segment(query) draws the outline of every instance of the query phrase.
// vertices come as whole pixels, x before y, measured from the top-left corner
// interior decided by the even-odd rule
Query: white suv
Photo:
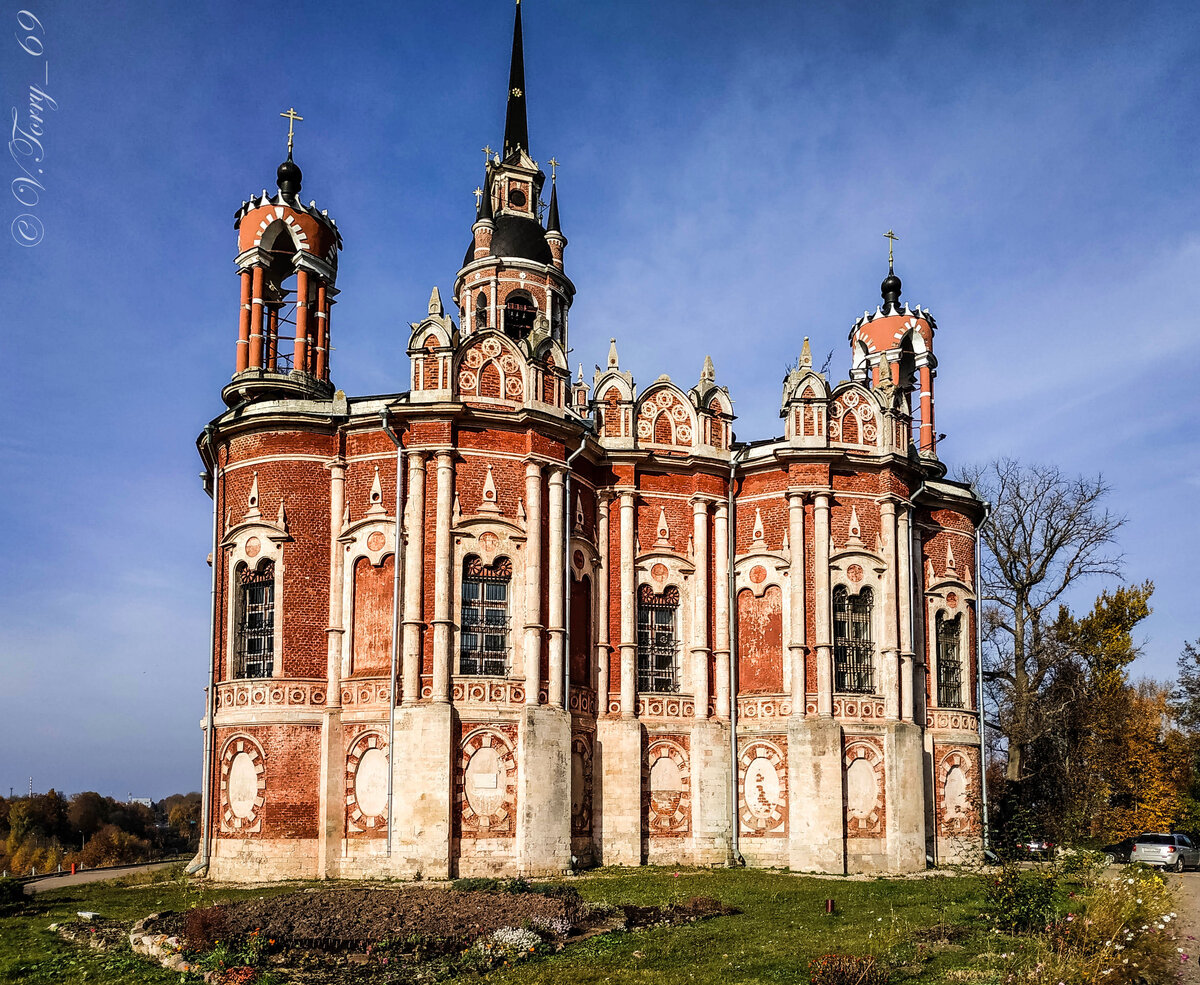
[[[1186,867],[1200,868],[1200,849],[1184,834],[1148,833],[1137,838],[1130,856],[1130,862],[1162,867],[1179,873]]]

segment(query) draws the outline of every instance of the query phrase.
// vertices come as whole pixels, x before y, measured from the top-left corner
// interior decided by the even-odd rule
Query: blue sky
[[[1003,454],[1105,476],[1128,523],[1121,535],[1128,579],[1158,583],[1138,672],[1167,678],[1184,640],[1200,637],[1194,570],[1200,476],[1196,272],[1200,267],[1197,124],[1200,11],[1186,3],[834,4],[525,0],[525,35],[531,152],[541,162],[557,156],[568,271],[578,287],[570,340],[588,375],[617,335],[622,363],[644,386],[662,372],[691,385],[707,352],[735,399],[740,439],[779,434],[780,378],[808,334],[819,362],[834,349],[833,380],[847,375],[849,324],[876,301],[892,227],[907,300],[929,306],[939,321],[938,424],[951,467]],[[46,232],[37,247],[0,244],[6,411],[0,437],[1,613],[0,793],[27,785],[155,797],[198,787],[207,630],[209,503],[198,483],[194,436],[221,408],[218,392],[233,368],[238,299],[232,214],[247,196],[271,185],[286,142],[280,111],[295,105],[305,197],[330,210],[344,234],[332,375],[348,393],[393,392],[405,388],[407,323],[422,316],[432,284],[448,296],[469,236],[484,144],[501,141],[511,19],[507,0],[380,4],[42,5],[22,0],[43,24],[40,58],[17,46],[18,4],[0,12],[0,102],[27,120],[29,85],[41,83],[58,108],[46,111],[40,199],[28,210],[0,188],[4,231],[20,212],[35,214]],[[1084,585],[1081,606],[1104,586]],[[21,173],[6,157],[5,183]]]

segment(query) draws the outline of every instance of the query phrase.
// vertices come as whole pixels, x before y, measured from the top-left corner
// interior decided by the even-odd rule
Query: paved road
[[[1184,873],[1178,876],[1168,875],[1167,878],[1172,882],[1178,881],[1180,891],[1177,912],[1179,916],[1179,945],[1190,957],[1182,964],[1180,982],[1184,985],[1200,985],[1200,871]]]
[[[69,886],[120,878],[135,873],[148,872],[178,864],[172,861],[93,870],[84,870],[73,875],[69,873],[47,877],[26,884],[25,889],[26,894],[34,894]]]

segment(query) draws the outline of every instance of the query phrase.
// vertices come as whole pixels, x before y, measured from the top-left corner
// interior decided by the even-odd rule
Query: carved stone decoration
[[[477,726],[464,722],[459,767],[456,771],[455,796],[459,822],[459,836],[464,839],[515,838],[517,799],[516,727],[512,725]]]
[[[874,739],[868,738],[848,739],[845,752],[846,818],[846,838],[880,838],[886,835],[886,802],[884,778],[884,762],[882,749]]]
[[[646,756],[647,778],[644,788],[645,794],[646,830],[649,837],[682,837],[691,833],[691,787],[690,766],[686,736],[672,736],[668,738],[655,738],[650,741]]]
[[[951,748],[943,753],[938,760],[935,791],[938,835],[944,837],[958,837],[978,834],[978,817],[973,806],[977,785],[977,750]],[[943,746],[935,748],[935,754],[943,751]]]
[[[365,732],[357,737],[348,750],[345,781],[346,789],[347,831],[351,834],[370,832],[385,833],[387,821],[387,782],[389,766],[388,748],[385,737],[378,732]]]
[[[786,835],[788,806],[786,736],[778,736],[769,741],[753,740],[746,743],[739,756],[739,814],[742,834],[751,837],[759,836],[782,837]]]
[[[592,833],[593,754],[591,736],[586,734],[576,734],[572,740],[571,797],[571,834],[576,837],[589,837]]]
[[[227,740],[222,754],[220,766],[220,823],[222,832],[237,834],[257,833],[261,831],[265,788],[265,765],[262,750],[254,740],[245,735],[237,735]]]

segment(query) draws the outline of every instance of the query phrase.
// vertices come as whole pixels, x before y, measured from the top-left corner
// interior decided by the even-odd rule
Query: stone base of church
[[[888,819],[886,871],[898,873],[918,871],[926,868],[926,837],[924,798],[916,796],[916,792],[923,790],[924,778],[923,730],[911,722],[893,722],[886,726],[884,738],[886,773],[886,802],[888,806]]]
[[[519,762],[524,765],[518,772],[518,815],[515,869],[521,875],[532,876],[560,875],[571,868],[571,837],[570,824],[572,804],[571,745],[571,716],[561,708],[526,706],[521,713],[518,735]],[[469,861],[464,857],[460,862],[460,870]]]
[[[309,879],[317,877],[318,838],[292,839],[275,839],[222,837],[218,836],[212,842],[207,875],[212,880],[222,882],[267,882],[294,879]]]
[[[788,725],[788,762],[790,869],[839,874],[847,872],[844,811],[843,732],[841,725],[830,717],[791,718]]]
[[[389,868],[391,875],[429,879],[444,879],[452,876],[453,795],[452,755],[453,715],[450,704],[434,703],[409,707],[401,706],[395,710],[395,754],[392,760],[394,798],[393,805],[392,853]]]
[[[642,833],[643,821],[641,764],[643,757],[642,725],[637,719],[605,719],[597,721],[596,744],[593,767],[594,785],[593,799],[598,806],[593,830],[600,865],[619,865],[634,866],[642,864]],[[630,762],[639,764],[638,769],[629,769]]]
[[[707,720],[694,723],[691,730],[692,833],[690,849],[690,864],[704,866],[729,864],[731,857],[731,786],[732,768],[729,723],[723,721]]]

